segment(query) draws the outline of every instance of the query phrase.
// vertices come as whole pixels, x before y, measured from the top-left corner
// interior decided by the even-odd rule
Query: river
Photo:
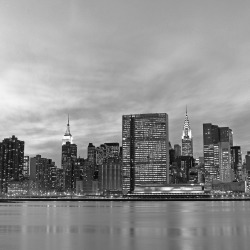
[[[246,250],[250,249],[250,201],[147,201],[99,201],[47,202],[43,201],[34,202],[0,203],[0,250],[79,250],[93,250],[97,249],[110,250],[136,249],[147,250],[159,250],[163,249],[180,250],[224,250]]]

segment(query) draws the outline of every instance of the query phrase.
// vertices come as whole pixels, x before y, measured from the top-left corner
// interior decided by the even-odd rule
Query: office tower
[[[122,152],[123,190],[130,192],[133,192],[136,185],[156,184],[163,184],[169,183],[169,152],[168,119],[168,115],[165,113],[154,113],[150,114],[143,114],[123,115],[122,120],[122,144],[123,152]]]
[[[72,145],[73,143],[73,138],[70,132],[69,115],[68,118],[68,122],[65,134],[64,135],[62,141],[62,145],[65,145],[67,141],[68,143],[69,141]]]
[[[182,141],[182,156],[193,156],[193,142],[191,130],[189,121],[187,113],[187,108],[186,110],[186,114],[183,128]]]
[[[8,191],[8,186],[11,181],[22,181],[23,179],[23,175],[24,153],[24,141],[17,140],[19,139],[13,135],[11,138],[5,138],[0,145],[0,192],[7,193]]]
[[[176,144],[174,145],[175,157],[177,157],[181,156],[181,146],[178,144]]]
[[[63,172],[64,170],[64,190],[69,193],[74,192],[75,186],[74,169],[77,156],[77,145],[73,143],[73,138],[70,132],[70,128],[69,121],[68,119],[67,129],[65,134],[63,138],[62,149],[62,163],[61,161]]]
[[[75,169],[75,165],[77,157],[77,145],[75,144],[71,144],[70,142],[66,142],[66,144],[62,145],[62,167],[64,171],[64,190],[69,193],[74,192],[75,186],[75,175],[74,177]]]
[[[23,176],[26,178],[30,177],[29,176],[29,169],[30,167],[29,156],[24,156],[24,160],[23,171]]]
[[[210,123],[205,123],[207,124],[203,124],[203,142],[204,162],[204,166],[207,174],[205,178],[207,183],[211,183],[213,179],[214,180],[219,180],[224,182],[228,182],[232,181],[233,175],[232,177],[231,164],[231,148],[233,144],[232,130],[227,127],[219,127]]]
[[[219,156],[220,161],[219,166],[220,164],[220,180],[223,182],[231,182],[234,178],[231,163],[231,148],[233,145],[233,137],[232,130],[228,127],[221,127],[219,128],[220,136],[219,148],[220,158]]]
[[[206,180],[206,182],[210,183],[213,179],[218,180],[220,180],[219,158],[219,128],[217,125],[213,125],[210,123],[206,123],[208,124],[203,124],[203,142],[204,162],[204,167],[207,173]]]
[[[91,143],[89,143],[87,151],[87,159],[88,161],[91,165],[94,170],[96,167],[96,147]]]
[[[239,146],[232,146],[231,149],[231,158],[232,168],[234,172],[235,177],[234,179],[240,180],[242,175],[241,170],[242,172],[242,160],[241,147]]]
[[[37,188],[36,192],[39,194],[47,194],[56,190],[57,171],[56,169],[55,162],[54,162],[50,159],[44,158],[40,155],[36,155],[35,157],[31,157],[30,162],[30,180],[36,183],[36,188]]]

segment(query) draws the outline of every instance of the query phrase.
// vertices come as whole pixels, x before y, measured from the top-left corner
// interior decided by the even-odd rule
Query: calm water
[[[154,250],[163,249],[184,250],[203,249],[214,250],[218,249],[233,250],[238,249],[242,250],[250,249],[250,201],[184,201],[150,202],[54,202],[40,202],[4,203],[0,203],[0,250],[44,250],[48,249],[69,250],[88,250],[101,249],[108,250],[133,249]]]

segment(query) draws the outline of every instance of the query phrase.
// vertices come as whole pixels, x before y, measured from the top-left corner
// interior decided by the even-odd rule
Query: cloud
[[[244,147],[245,152],[249,146],[248,129],[249,86],[248,85],[250,60],[245,52],[249,50],[248,13],[249,5],[243,6],[227,3],[227,9],[224,2],[215,6],[213,2],[198,4],[194,1],[180,4],[170,1],[160,1],[156,3],[145,1],[136,3],[109,1],[110,4],[91,1],[71,1],[63,4],[59,1],[44,1],[38,4],[31,1],[21,1],[21,3],[7,3],[0,8],[0,23],[1,33],[0,56],[1,114],[2,120],[0,132],[2,138],[8,137],[14,134],[26,143],[25,153],[29,155],[41,154],[45,157],[51,157],[60,167],[61,140],[66,128],[68,112],[70,116],[71,130],[80,155],[86,157],[86,149],[89,142],[93,142],[96,146],[105,142],[121,142],[121,123],[123,114],[157,112],[165,112],[169,114],[170,139],[172,144],[181,143],[181,137],[186,104],[194,137],[194,146],[197,156],[202,154],[202,123],[207,122],[230,127],[235,131],[235,141]]]

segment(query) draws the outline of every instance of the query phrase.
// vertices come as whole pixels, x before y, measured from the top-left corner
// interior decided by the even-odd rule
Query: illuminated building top
[[[70,132],[69,117],[68,115],[68,121],[67,128],[62,140],[62,145],[64,145],[67,143],[65,142],[70,142],[72,144],[73,142],[73,138]]]
[[[182,139],[191,139],[192,137],[191,131],[190,124],[187,113],[187,107],[186,110],[186,114],[184,123],[183,132]]]
[[[187,113],[187,107],[186,109],[186,114],[184,122],[183,132],[182,137],[182,156],[193,156],[193,142],[191,130],[189,121]]]

